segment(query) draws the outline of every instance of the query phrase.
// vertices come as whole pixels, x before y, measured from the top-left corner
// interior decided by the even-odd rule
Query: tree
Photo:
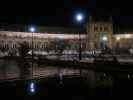
[[[7,52],[8,50],[9,52],[9,46],[8,45],[4,46],[1,44],[0,45],[0,51],[3,53]]]
[[[28,53],[30,50],[28,43],[24,41],[23,43],[19,43],[18,51],[20,56],[24,58],[25,57],[29,54]]]
[[[16,56],[17,54],[17,49],[11,49],[10,51],[9,49],[8,56]]]
[[[54,41],[50,41],[49,45],[47,47],[47,51],[55,50],[56,48],[56,42]]]
[[[56,45],[55,50],[56,54],[57,52],[58,57],[60,57],[65,49],[66,49],[67,45],[67,41],[66,43],[64,40],[59,40],[55,42],[55,47]]]
[[[59,58],[62,54],[62,53],[66,48],[67,47],[69,46],[67,41],[61,40],[57,40],[55,41],[51,41],[47,47],[45,49],[47,52],[52,51],[56,52],[55,53],[55,55],[56,53]]]

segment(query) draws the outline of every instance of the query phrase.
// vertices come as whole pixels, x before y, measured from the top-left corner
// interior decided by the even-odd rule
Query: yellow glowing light
[[[104,36],[102,39],[103,41],[107,41],[108,40],[107,36]]]
[[[130,38],[130,34],[126,34],[125,37],[126,38]]]
[[[116,37],[116,40],[119,41],[120,39],[120,37]]]

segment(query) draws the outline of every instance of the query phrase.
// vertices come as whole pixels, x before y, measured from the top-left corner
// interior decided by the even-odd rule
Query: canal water
[[[66,68],[59,68],[50,66],[40,65],[39,65],[35,63],[34,63],[32,68],[32,64],[28,62],[20,62],[12,60],[0,60],[0,81],[12,79],[17,80],[15,79],[25,78],[27,79],[41,77],[47,77],[54,76],[59,74],[60,76],[63,75],[79,75],[80,71],[79,73],[79,70],[72,69]]]
[[[60,100],[68,100],[72,99],[81,100],[87,100],[91,98],[97,98],[99,99],[104,98],[108,99],[118,97],[133,97],[133,80],[130,75],[125,74],[121,74],[119,75],[123,77],[117,78],[112,76],[107,72],[96,72],[89,70],[90,71],[85,70],[79,71],[81,70],[67,69],[69,68],[63,69],[55,68],[43,66],[39,66],[39,68],[37,64],[34,64],[33,72],[34,78],[33,80],[30,79],[31,71],[25,78],[20,80],[15,80],[20,78],[22,72],[18,62],[12,60],[8,60],[4,61],[0,60],[0,75],[1,79],[0,86],[0,97],[8,98],[13,99],[18,98],[22,98],[25,100],[29,99],[32,100],[42,100],[46,99],[51,100],[55,99]],[[29,85],[31,82],[35,83],[36,87],[34,93],[30,93],[29,89]],[[5,79],[12,79],[9,81],[1,81]],[[31,70],[31,67],[29,67],[29,70]]]

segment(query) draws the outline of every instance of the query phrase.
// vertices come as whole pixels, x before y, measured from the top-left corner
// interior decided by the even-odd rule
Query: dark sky
[[[2,7],[0,7],[0,23],[8,23],[27,24],[43,25],[50,26],[74,26],[78,24],[75,22],[74,15],[79,12],[82,12],[85,16],[84,22],[87,21],[87,20],[90,15],[97,16],[103,16],[108,15],[108,16],[112,15],[114,20],[114,23],[119,25],[121,27],[133,27],[133,8],[131,0],[120,0],[122,1],[114,0],[46,0],[38,1],[40,0],[32,1],[22,1],[18,0],[18,2],[14,1],[14,2],[11,0],[12,1],[8,1],[8,5],[7,6],[7,2],[1,3]]]

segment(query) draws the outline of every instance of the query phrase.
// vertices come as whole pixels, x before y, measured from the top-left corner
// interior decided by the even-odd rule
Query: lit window
[[[130,38],[130,34],[125,34],[125,38]]]

